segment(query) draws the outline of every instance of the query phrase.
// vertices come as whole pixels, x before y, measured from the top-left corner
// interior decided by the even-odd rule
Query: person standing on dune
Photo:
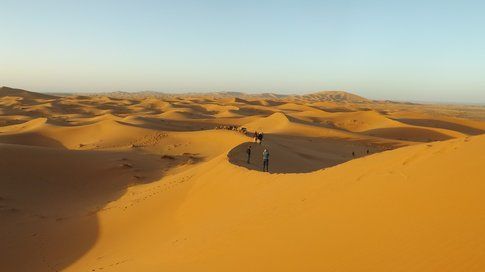
[[[253,138],[254,136],[254,142],[257,142],[258,138],[259,135],[257,131],[255,131],[254,134]]]
[[[259,132],[258,138],[259,140],[259,144],[261,144],[263,139],[263,135],[264,137],[263,132],[262,132],[260,134]]]
[[[263,172],[269,172],[269,155],[270,155],[268,150],[266,149],[264,149],[263,154]]]
[[[251,145],[249,145],[246,152],[247,154],[247,163],[250,164],[251,149]]]

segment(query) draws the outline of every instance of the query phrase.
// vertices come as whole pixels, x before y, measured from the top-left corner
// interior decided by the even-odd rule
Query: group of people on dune
[[[256,141],[256,144],[259,140],[259,144],[261,144],[264,136],[263,132],[259,132],[259,133],[256,131],[255,131],[253,136],[254,140],[255,143]]]
[[[236,131],[240,132],[244,134],[246,134],[247,130],[245,127],[243,127],[232,125],[220,125],[215,127],[217,128],[215,129],[222,129]]]
[[[263,172],[268,172],[269,170],[269,156],[270,154],[267,148],[265,148],[262,154],[263,162]],[[257,143],[261,144],[264,136],[263,132],[259,132],[259,134],[256,130],[254,133],[254,142]],[[247,163],[250,164],[251,155],[252,149],[251,150],[251,145],[249,145],[246,151],[247,155]]]

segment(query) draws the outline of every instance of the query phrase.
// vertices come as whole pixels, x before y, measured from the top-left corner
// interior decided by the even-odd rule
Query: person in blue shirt
[[[266,149],[264,149],[263,154],[263,172],[269,172],[269,155],[270,155],[268,150]]]

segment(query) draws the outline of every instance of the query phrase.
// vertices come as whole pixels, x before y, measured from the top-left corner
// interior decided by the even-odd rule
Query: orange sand
[[[485,134],[485,110],[479,107],[422,105],[372,101],[342,91],[280,98],[262,97],[220,97],[213,95],[170,96],[165,98],[143,97],[71,96],[57,97],[3,87],[0,91],[0,255],[0,271],[374,271],[485,271]],[[261,172],[261,153],[264,148],[271,150],[270,173]],[[246,126],[249,135],[215,127],[223,125]],[[252,134],[254,130],[266,132],[262,145],[253,143]],[[252,163],[247,165],[245,152],[248,145],[253,147]]]

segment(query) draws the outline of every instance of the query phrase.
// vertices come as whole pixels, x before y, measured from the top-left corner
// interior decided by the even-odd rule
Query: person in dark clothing
[[[254,142],[258,142],[257,141],[259,137],[259,133],[256,131],[255,130],[254,134],[253,138],[254,136]]]
[[[249,145],[246,151],[247,155],[247,163],[250,164],[251,150],[251,146]]]
[[[263,172],[269,172],[269,155],[270,155],[268,150],[266,148],[263,152]]]
[[[260,132],[258,136],[259,142],[259,144],[261,144],[263,139],[263,135],[264,136],[262,132],[261,133]]]
[[[355,152],[352,152],[352,156],[355,157]]]

